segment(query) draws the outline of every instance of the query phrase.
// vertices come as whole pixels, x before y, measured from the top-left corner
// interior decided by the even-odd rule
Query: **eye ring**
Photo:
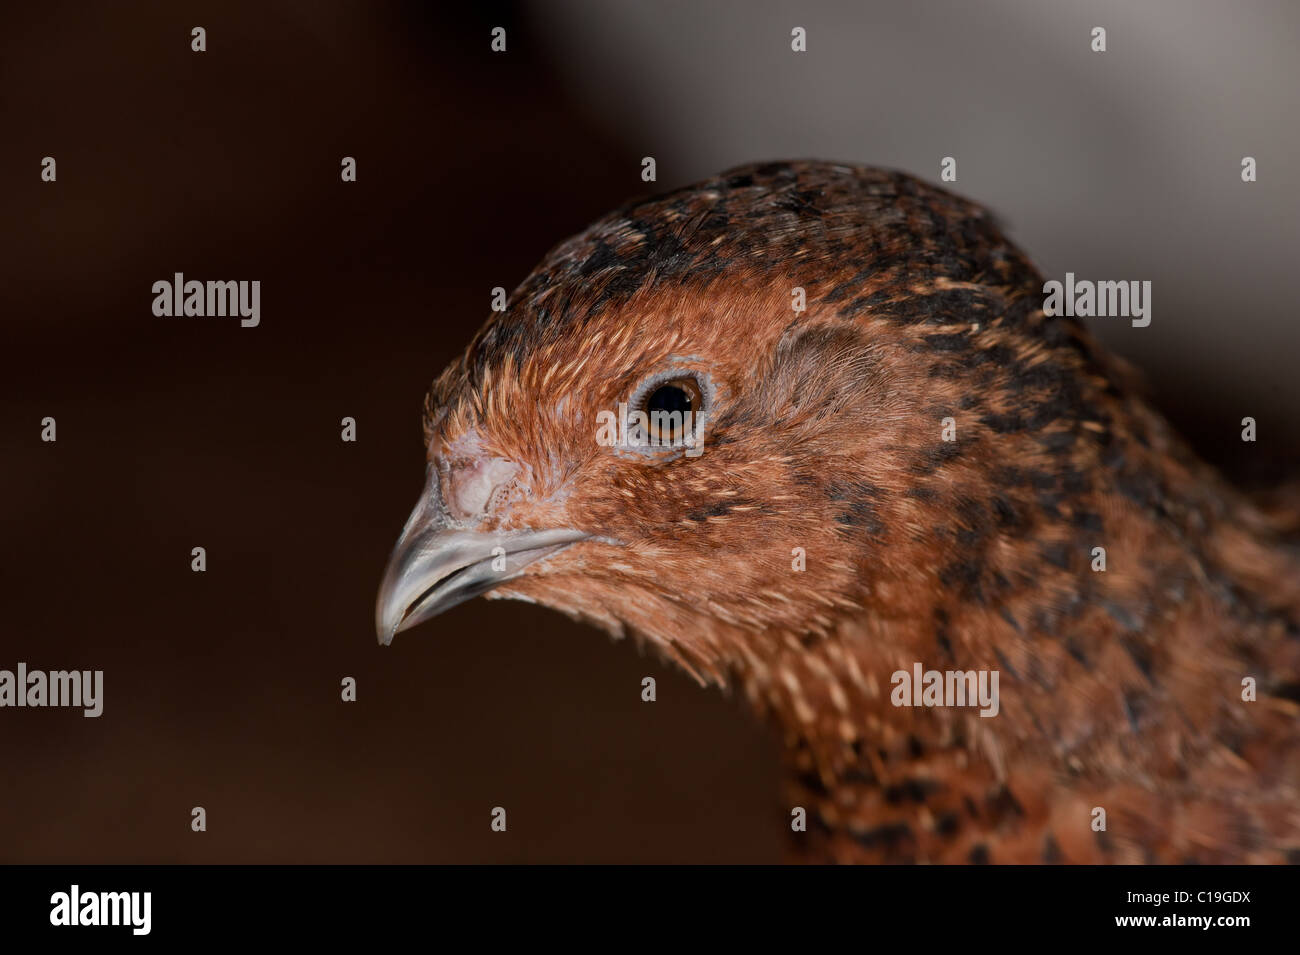
[[[636,390],[628,404],[629,413],[636,419],[635,430],[643,448],[651,451],[664,448],[692,447],[702,434],[712,390],[707,380],[692,371],[673,369],[652,376],[644,381]]]

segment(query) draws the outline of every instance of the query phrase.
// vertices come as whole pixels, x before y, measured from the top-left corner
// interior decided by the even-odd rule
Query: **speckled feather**
[[[812,161],[758,164],[619,209],[552,251],[430,390],[425,426],[431,453],[451,456],[465,434],[524,468],[497,527],[574,526],[595,536],[540,563],[493,594],[535,600],[611,632],[641,637],[702,680],[737,687],[782,735],[789,769],[786,805],[808,809],[809,831],[792,835],[794,853],[810,860],[953,862],[1260,862],[1300,857],[1300,563],[1284,522],[1230,487],[1184,446],[1077,321],[1043,315],[1042,278],[983,208],[898,172]],[[670,365],[707,374],[715,390],[701,457],[620,455],[594,442],[597,412],[616,408],[646,376]],[[933,669],[998,669],[1002,709],[990,720],[970,709],[893,707],[889,675],[916,662]],[[1108,571],[1091,571],[1091,550],[1106,547]],[[1242,702],[1242,678],[1258,680],[1258,701]],[[791,311],[793,287],[807,290],[807,311]],[[1092,831],[1093,807],[1107,810],[1107,831]],[[955,419],[957,440],[942,441],[942,419]],[[806,571],[791,570],[795,547],[807,551]]]

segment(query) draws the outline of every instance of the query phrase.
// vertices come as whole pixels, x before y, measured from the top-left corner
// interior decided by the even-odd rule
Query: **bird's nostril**
[[[520,469],[514,462],[501,458],[475,458],[456,462],[448,468],[443,488],[444,502],[453,519],[463,521],[479,516],[487,510],[497,489],[514,479]]]

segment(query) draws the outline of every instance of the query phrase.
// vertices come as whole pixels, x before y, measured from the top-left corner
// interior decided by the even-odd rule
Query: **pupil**
[[[691,410],[691,397],[684,389],[673,385],[667,385],[659,388],[652,394],[647,402],[647,412],[652,413],[656,411],[663,412],[685,412]]]

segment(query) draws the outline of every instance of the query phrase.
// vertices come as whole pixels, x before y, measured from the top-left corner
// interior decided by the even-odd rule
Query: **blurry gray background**
[[[758,159],[823,158],[894,167],[938,183],[941,157],[957,158],[958,181],[945,186],[991,207],[1048,278],[1152,280],[1153,323],[1140,330],[1117,318],[1087,321],[1099,337],[1142,369],[1159,406],[1215,461],[1237,477],[1265,483],[1292,472],[1300,436],[1300,389],[1293,366],[1300,342],[1292,280],[1300,261],[1300,2],[1267,2],[1043,2],[1036,0],[865,2],[849,0],[727,2],[546,0],[530,5],[534,26],[575,98],[637,154],[657,157],[660,186],[673,187]],[[1259,450],[1240,443],[1240,419],[1249,414],[1261,424]],[[1257,158],[1258,182],[1241,182],[1241,158]],[[792,27],[807,29],[807,53],[790,51]],[[1091,51],[1091,29],[1107,29],[1107,53]]]

